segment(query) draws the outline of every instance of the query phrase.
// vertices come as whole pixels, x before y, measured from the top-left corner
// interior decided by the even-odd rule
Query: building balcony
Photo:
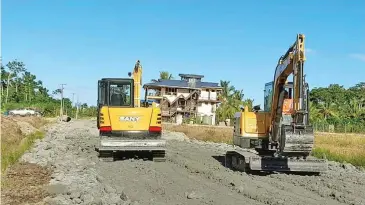
[[[218,98],[220,97],[213,96],[215,97],[210,96],[206,97],[208,96],[202,96],[204,97],[200,96],[198,99],[198,101],[202,101],[205,102],[203,101],[210,102],[219,102],[222,101]]]
[[[147,99],[161,99],[164,97],[160,94],[162,93],[156,92],[154,93],[148,93],[147,95]]]

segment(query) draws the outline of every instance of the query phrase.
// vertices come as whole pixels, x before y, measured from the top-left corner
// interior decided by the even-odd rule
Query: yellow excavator
[[[247,172],[258,171],[296,172],[317,173],[326,171],[328,168],[327,160],[317,158],[310,156],[314,142],[314,134],[313,129],[309,122],[309,92],[308,83],[305,82],[304,67],[304,63],[306,59],[305,52],[305,36],[302,34],[298,34],[295,42],[279,60],[274,75],[273,81],[265,84],[265,102],[263,111],[256,105],[251,111],[247,106],[243,107],[241,111],[235,114],[233,140],[235,148],[226,152],[225,159],[225,165],[234,169]],[[289,75],[293,75],[293,82],[287,82]]]
[[[98,81],[98,109],[97,126],[99,130],[100,144],[96,149],[99,153],[99,157],[104,161],[115,161],[117,154],[122,153],[124,157],[138,157],[142,155],[144,159],[151,159],[154,161],[165,161],[166,140],[162,139],[161,112],[160,108],[154,103],[150,107],[145,98],[145,102],[141,103],[140,95],[140,91],[142,84],[142,67],[138,59],[132,72],[128,72],[129,78],[104,78]]]

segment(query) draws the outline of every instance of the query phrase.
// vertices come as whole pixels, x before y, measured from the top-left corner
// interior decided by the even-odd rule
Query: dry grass
[[[1,119],[1,171],[4,172],[8,166],[14,164],[21,157],[24,152],[30,148],[35,140],[43,137],[43,133],[39,129],[48,122],[43,119],[38,117],[21,117],[17,118],[11,117],[6,117],[2,116]]]
[[[341,162],[347,162],[352,164],[356,166],[365,166],[365,134],[350,134],[328,133],[315,133],[315,148],[312,154],[317,157],[323,157],[324,155],[330,160]],[[228,144],[232,143],[233,127],[216,127],[212,126],[190,125],[183,125],[163,124],[163,129],[185,133],[188,138],[206,141],[219,142],[223,142]]]
[[[352,164],[356,166],[365,166],[365,134],[354,134],[348,135],[344,134],[342,135],[338,134],[320,133],[316,133],[315,142],[315,148],[313,152],[313,155],[321,158],[325,156],[327,159],[340,162],[347,162]]]
[[[205,141],[217,142],[219,143],[221,142],[225,143],[232,144],[232,139],[233,131],[231,127],[218,127],[199,125],[181,125],[167,124],[163,124],[163,129],[170,130],[170,131],[183,132],[188,138],[200,140]]]
[[[47,169],[38,165],[29,163],[17,163],[9,168],[2,182],[1,200],[1,204],[7,204],[12,205],[21,204],[36,203],[40,201],[44,198],[51,195],[42,187],[50,182],[52,170],[51,169]]]

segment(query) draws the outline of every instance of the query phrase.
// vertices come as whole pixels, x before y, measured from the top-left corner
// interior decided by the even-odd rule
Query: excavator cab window
[[[285,95],[284,99],[292,99],[293,97],[293,84],[294,83],[290,82],[288,83],[284,86],[285,90]]]
[[[103,105],[109,106],[128,107],[133,107],[134,105],[133,94],[134,93],[133,86],[133,80],[131,79],[103,79],[99,82],[98,97],[98,101],[99,107]]]
[[[105,94],[106,94],[105,90],[106,82],[101,80],[99,80],[98,83],[98,101],[97,103],[100,108],[101,106],[106,104],[106,100],[105,102],[106,99]]]

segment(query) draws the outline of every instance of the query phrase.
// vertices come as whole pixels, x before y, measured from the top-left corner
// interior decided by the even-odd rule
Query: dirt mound
[[[24,135],[28,135],[35,132],[36,131],[41,127],[46,124],[46,122],[43,118],[39,117],[14,117],[2,116],[1,119],[1,124],[2,136],[5,137],[10,137],[14,138],[15,136]]]
[[[42,189],[42,185],[48,184],[50,177],[50,170],[35,164],[27,163],[17,163],[18,158],[31,146],[34,139],[37,139],[32,134],[37,132],[46,122],[45,120],[39,117],[15,117],[1,116],[1,154],[2,176],[2,187],[1,204],[21,204],[25,202],[37,202],[44,198],[48,194]]]
[[[3,145],[1,146],[6,146],[3,144],[8,143],[17,142],[21,140],[23,138],[22,133],[22,131],[17,123],[17,121],[9,117],[1,117],[1,140]]]
[[[19,163],[9,168],[9,169],[5,177],[5,182],[2,188],[1,204],[10,204],[8,205],[17,204],[21,204],[26,202],[31,203],[39,202],[44,198],[49,195],[43,188],[42,186],[49,183],[51,176],[51,170],[45,168],[35,164],[27,163]]]

